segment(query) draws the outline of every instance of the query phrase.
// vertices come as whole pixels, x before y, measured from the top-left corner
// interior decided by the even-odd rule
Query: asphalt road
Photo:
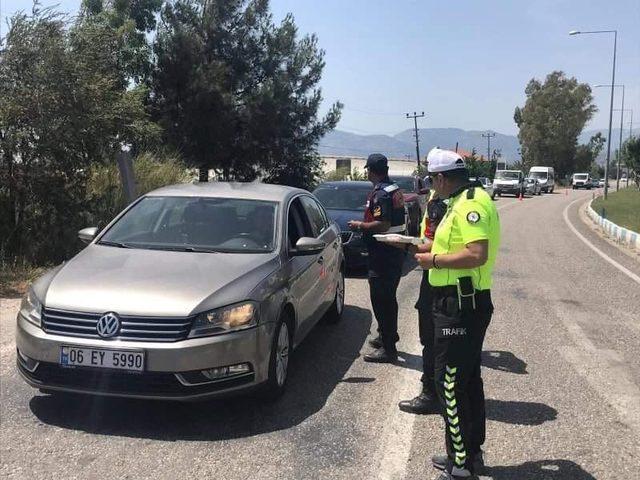
[[[437,416],[413,416],[397,410],[397,402],[419,391],[420,362],[415,303],[421,273],[408,263],[399,291],[401,362],[398,366],[365,364],[361,357],[373,326],[366,279],[349,278],[345,317],[339,326],[319,325],[292,357],[292,374],[287,395],[277,404],[265,405],[251,398],[198,404],[159,403],[75,396],[53,397],[42,395],[22,382],[15,371],[14,318],[18,301],[3,299],[0,308],[1,383],[0,477],[32,479],[154,478],[165,479],[428,479],[436,477],[428,458],[443,449],[443,421]],[[495,314],[488,333],[483,360],[488,414],[487,477],[496,480],[545,480],[640,479],[640,284],[632,275],[640,275],[640,263],[598,238],[578,217],[578,208],[591,194],[569,192],[522,200],[504,198],[497,201],[503,228],[503,242],[498,261],[494,291]],[[585,245],[567,223],[615,262],[628,269],[626,274]]]

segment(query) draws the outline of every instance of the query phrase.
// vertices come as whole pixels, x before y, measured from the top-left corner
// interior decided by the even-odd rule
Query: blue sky
[[[279,20],[288,12],[293,13],[301,34],[317,33],[321,47],[326,51],[326,67],[321,85],[325,99],[325,108],[337,99],[346,104],[339,129],[364,134],[381,133],[394,134],[413,126],[404,116],[404,112],[425,111],[427,117],[420,120],[420,127],[456,127],[475,130],[490,129],[509,134],[518,132],[513,120],[514,106],[525,104],[524,88],[531,77],[542,78],[553,70],[559,69],[589,84],[610,84],[613,35],[568,36],[570,30],[618,29],[618,63],[616,83],[626,84],[625,108],[634,108],[634,124],[640,125],[640,0],[617,0],[594,2],[574,0],[486,0],[482,2],[470,0],[447,1],[437,0],[272,0],[271,5],[275,20]],[[609,90],[601,88],[593,90],[598,112],[587,128],[606,128],[608,124]],[[3,17],[21,8],[31,8],[29,0],[1,0]],[[43,5],[59,4],[61,9],[71,12],[77,10],[80,0],[40,0]],[[620,108],[620,96],[617,88],[616,108]],[[6,31],[5,18],[1,30]]]

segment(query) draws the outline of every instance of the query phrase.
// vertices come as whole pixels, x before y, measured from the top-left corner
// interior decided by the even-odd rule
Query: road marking
[[[573,225],[568,218],[568,211],[575,203],[586,200],[584,198],[580,198],[575,200],[565,207],[563,213],[564,221],[574,234],[586,244],[590,248],[606,261],[633,280],[640,285],[640,277],[625,267],[614,260],[604,253],[583,236]]]

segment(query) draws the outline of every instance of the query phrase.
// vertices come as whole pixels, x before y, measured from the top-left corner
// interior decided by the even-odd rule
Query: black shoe
[[[364,356],[364,361],[372,363],[397,363],[397,352],[389,353],[383,348],[379,348]]]
[[[479,477],[465,470],[460,470],[461,475],[457,475],[444,471],[440,473],[436,480],[478,480]]]
[[[383,348],[382,338],[379,334],[378,336],[374,338],[369,340],[368,343],[372,348],[377,349]]]
[[[448,455],[434,455],[432,458],[432,463],[435,468],[441,470],[445,470],[447,466],[448,460]],[[479,473],[483,470],[485,465],[482,451],[481,451],[474,455],[472,464],[475,473]]]
[[[440,409],[439,403],[435,396],[429,392],[423,390],[419,395],[412,399],[399,402],[399,407],[401,411],[416,414],[432,414],[439,413]]]

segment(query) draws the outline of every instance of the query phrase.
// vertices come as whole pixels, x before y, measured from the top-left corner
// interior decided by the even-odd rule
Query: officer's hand
[[[348,228],[353,231],[357,231],[361,229],[360,225],[363,223],[360,221],[353,220],[348,222]]]
[[[428,269],[433,267],[433,254],[429,253],[416,253],[415,258],[421,267]]]

